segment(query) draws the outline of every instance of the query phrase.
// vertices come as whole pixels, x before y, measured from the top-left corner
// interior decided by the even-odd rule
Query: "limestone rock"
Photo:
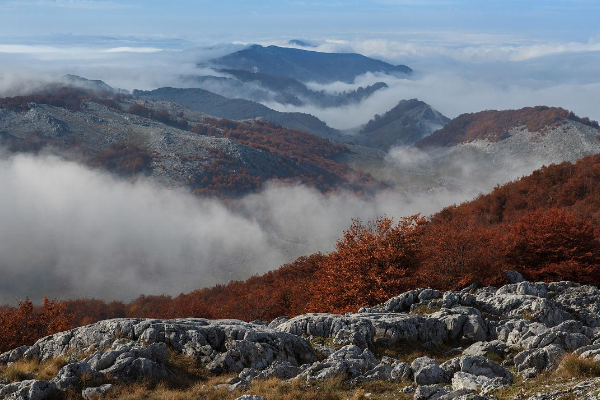
[[[34,380],[28,380],[9,384],[4,386],[0,385],[0,398],[6,400],[46,400],[58,392],[58,390],[54,384],[50,382]]]
[[[447,383],[449,380],[445,372],[440,366],[438,362],[428,357],[419,357],[410,364],[414,374],[414,382],[418,385],[432,385],[442,383]]]
[[[113,384],[105,384],[98,387],[85,388],[82,392],[82,397],[86,400],[91,400],[98,399],[107,395],[109,392],[113,390]]]
[[[356,378],[373,369],[378,363],[374,355],[367,349],[361,349],[357,346],[353,345],[346,345],[321,362],[315,362],[295,378],[298,379],[305,379],[309,382],[316,380],[326,379],[334,377],[344,377],[348,379]]]

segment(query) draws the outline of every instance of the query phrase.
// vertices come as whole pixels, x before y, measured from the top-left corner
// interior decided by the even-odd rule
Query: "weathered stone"
[[[0,399],[7,400],[46,400],[58,392],[58,390],[54,384],[55,383],[35,380],[27,380],[9,384],[4,386],[0,385]]]
[[[504,359],[507,353],[508,347],[505,343],[499,340],[493,340],[488,342],[482,341],[477,342],[473,344],[463,351],[463,356],[479,356],[488,357],[488,355],[494,355]]]
[[[79,385],[82,375],[92,375],[92,370],[90,365],[84,362],[76,362],[65,366],[59,371],[57,375],[52,381],[57,389],[61,390],[65,390],[73,388]]]
[[[438,362],[428,357],[419,357],[410,364],[414,374],[414,382],[418,385],[430,385],[442,383],[447,383],[449,380],[444,371],[440,366]]]
[[[477,377],[483,376],[490,379],[500,379],[506,383],[504,384],[511,384],[513,379],[512,375],[509,370],[482,356],[465,356],[460,359],[460,371],[466,373],[473,375]]]
[[[430,385],[424,385],[418,386],[415,392],[414,397],[415,400],[423,400],[436,399],[450,392],[442,385],[436,384]]]
[[[349,345],[340,349],[321,362],[315,362],[295,378],[298,379],[305,379],[309,382],[316,380],[326,379],[334,377],[344,377],[348,379],[356,378],[373,369],[378,364],[377,360],[371,352],[367,349],[361,349],[357,346]]]
[[[544,369],[555,368],[564,354],[564,349],[554,345],[550,345],[543,348],[538,348],[525,350],[517,354],[514,358],[514,364],[518,372],[527,371],[528,374],[532,374],[530,369],[534,369],[538,373]]]
[[[256,395],[251,395],[245,394],[247,395],[243,395],[235,399],[236,400],[267,400],[265,397]]]
[[[109,392],[113,390],[113,384],[105,384],[98,387],[93,387],[87,388],[82,391],[82,397],[86,400],[92,400],[99,399],[107,395]]]
[[[510,284],[514,284],[524,282],[525,280],[521,273],[517,271],[513,270],[506,270],[508,271],[504,271],[508,279]]]

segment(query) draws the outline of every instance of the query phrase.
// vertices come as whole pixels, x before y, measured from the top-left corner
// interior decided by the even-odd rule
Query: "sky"
[[[291,1],[269,0],[50,0],[1,0],[0,5],[0,37],[32,37],[42,41],[58,35],[173,38],[194,41],[217,40],[254,40],[261,38],[288,36],[391,36],[407,32],[455,32],[513,36],[515,40],[540,40],[585,42],[600,35],[600,26],[597,22],[600,11],[600,2],[593,0],[400,0],[323,1],[301,0]]]

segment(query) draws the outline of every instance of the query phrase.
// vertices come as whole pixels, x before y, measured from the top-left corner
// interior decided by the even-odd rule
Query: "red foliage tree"
[[[428,225],[423,235],[420,258],[421,262],[420,275],[422,284],[427,287],[435,287],[441,289],[455,289],[474,282],[482,284],[495,284],[502,276],[502,266],[498,244],[498,240],[501,236],[501,229],[495,226],[480,225],[469,221],[449,219],[451,220],[438,220]]]
[[[35,307],[31,301],[27,299],[19,303],[18,307],[4,309],[0,314],[0,352],[6,351],[24,345],[31,345],[38,339],[44,336],[66,330],[71,327],[71,322],[69,316],[65,311],[65,306],[55,300],[49,300],[45,298],[42,307]]]
[[[338,312],[355,311],[362,306],[375,304],[382,302],[408,288],[413,284],[418,265],[419,238],[424,219],[418,216],[404,218],[397,224],[390,218],[384,217],[365,225],[356,219],[336,245],[336,251],[331,253],[322,261],[316,278],[314,296],[310,304],[311,308],[315,310]]]
[[[511,227],[507,256],[507,262],[523,272],[529,279],[538,280],[572,279],[582,282],[594,284],[600,284],[600,243],[597,238],[597,234],[590,221],[579,219],[572,213],[558,208],[551,208],[547,210],[537,210],[528,213]]]

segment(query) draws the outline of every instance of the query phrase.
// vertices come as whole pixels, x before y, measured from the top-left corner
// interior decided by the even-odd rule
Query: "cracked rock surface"
[[[0,355],[0,364],[9,364],[23,359],[48,360],[61,356],[70,360],[50,381],[28,380],[14,383],[0,382],[0,399],[46,399],[64,390],[80,390],[84,398],[98,398],[115,389],[109,384],[85,387],[86,379],[108,380],[112,383],[123,384],[140,379],[166,381],[178,372],[168,363],[172,352],[194,359],[214,374],[236,373],[227,386],[232,390],[247,388],[253,380],[275,378],[285,381],[313,382],[338,376],[353,382],[380,380],[412,384],[415,399],[491,398],[493,390],[513,384],[515,377],[508,368],[525,378],[534,377],[545,370],[556,368],[567,353],[600,362],[600,291],[597,287],[579,285],[571,282],[537,283],[523,281],[501,287],[469,288],[461,291],[444,293],[429,289],[419,289],[404,293],[380,305],[344,315],[328,314],[306,314],[291,318],[279,318],[269,323],[250,323],[234,320],[183,319],[168,320],[146,319],[118,319],[108,320],[42,338],[31,346],[23,346]],[[424,355],[408,360],[376,355],[379,349],[421,346]],[[445,344],[456,353],[441,363],[426,355],[428,349]],[[580,384],[576,398],[593,399],[593,391],[600,383],[593,379]],[[530,399],[546,399],[559,392],[557,389]]]

